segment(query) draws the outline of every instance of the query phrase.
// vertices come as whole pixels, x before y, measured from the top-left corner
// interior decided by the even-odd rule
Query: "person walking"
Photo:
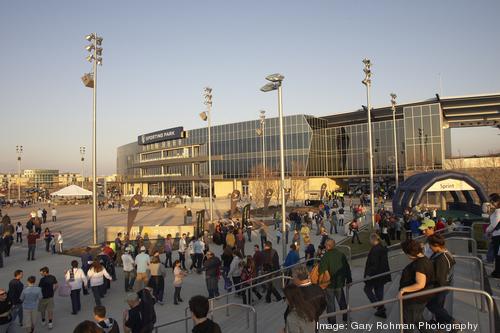
[[[263,260],[263,273],[270,273],[279,270],[280,266],[279,261],[280,263],[278,252],[272,248],[272,244],[269,240],[264,243]],[[266,295],[266,302],[271,304],[271,294],[275,296],[277,302],[281,301],[282,297],[275,287],[273,281],[271,281],[267,284]]]
[[[93,310],[94,318],[94,319],[98,326],[102,329],[103,333],[120,333],[119,325],[115,319],[106,316],[106,308],[103,306],[95,306]]]
[[[30,276],[27,280],[28,285],[22,292],[20,298],[22,303],[23,311],[23,326],[27,333],[34,333],[35,325],[37,321],[37,317],[39,301],[43,298],[42,292],[40,287],[35,286],[36,278],[35,276]]]
[[[500,278],[500,195],[497,193],[493,193],[495,194],[490,195],[490,200],[493,211],[490,216],[490,223],[486,230],[486,234],[491,235],[491,239],[495,261],[494,269],[491,275],[494,278]]]
[[[128,292],[133,290],[133,285],[134,287],[136,273],[135,270],[135,262],[133,258],[130,253],[131,251],[130,247],[126,246],[124,252],[121,257],[123,267],[125,292]]]
[[[72,314],[75,315],[81,310],[81,306],[80,295],[82,288],[87,284],[88,280],[85,274],[82,269],[78,267],[78,260],[71,260],[71,268],[66,272],[65,277],[66,282],[68,283],[71,289],[70,295],[72,307]]]
[[[57,211],[55,207],[53,207],[51,211],[52,221],[52,222],[56,222],[57,220]]]
[[[149,264],[150,276],[148,286],[153,289],[153,295],[156,299],[156,300],[160,305],[164,305],[164,287],[166,272],[165,266],[160,262],[159,256],[152,256],[150,266]]]
[[[97,257],[93,262],[87,274],[89,284],[93,294],[96,305],[101,305],[101,298],[104,296],[105,292],[104,278],[107,278],[108,280],[112,280],[112,278],[106,270],[101,264]]]
[[[165,264],[164,262],[165,268],[169,267],[173,267],[172,262],[172,256],[173,242],[171,234],[167,234],[164,245],[165,259]]]
[[[267,240],[267,234],[266,229],[267,227],[263,225],[262,225],[259,231],[261,244],[261,248],[264,249],[264,244]]]
[[[45,248],[46,252],[50,252],[50,246],[53,235],[51,233],[49,228],[45,228],[44,233]]]
[[[425,256],[420,243],[414,240],[407,240],[400,244],[403,251],[411,261],[402,271],[399,287],[399,292],[398,297],[401,298],[405,295],[433,288],[434,274],[434,268],[432,263],[429,258]],[[423,312],[427,303],[432,298],[432,294],[411,299],[403,300],[403,323],[409,325],[414,324],[417,328],[419,323],[424,322]],[[421,330],[419,332],[428,332],[428,330]]]
[[[22,222],[18,222],[15,229],[16,233],[16,243],[22,243],[23,239],[22,240],[23,227],[21,223]]]
[[[288,312],[286,322],[286,333],[315,333],[316,329],[315,319],[316,317],[315,308],[308,303],[304,298],[303,294],[299,287],[293,284],[289,284],[284,290],[285,297],[288,305]]]
[[[185,261],[185,253],[187,245],[186,242],[186,235],[184,232],[179,240],[179,244],[178,251],[179,260],[181,264],[183,270],[186,270]]]
[[[6,231],[3,235],[4,247],[4,251],[5,257],[9,257],[10,255],[10,251],[11,247],[14,242],[14,239],[10,231]]]
[[[54,299],[54,293],[58,286],[58,281],[54,276],[49,273],[49,268],[45,266],[40,269],[40,273],[42,277],[39,282],[39,286],[42,292],[42,298],[39,303],[38,307],[41,317],[42,326],[45,326],[46,322],[46,319],[48,319],[48,328],[51,329],[53,328],[53,321]]]
[[[231,278],[236,291],[237,291],[242,288],[241,287],[241,273],[243,266],[242,261],[243,257],[240,251],[234,249],[233,254],[233,258],[230,264],[230,268],[228,274],[229,277]],[[237,294],[240,295],[240,293]]]
[[[382,245],[380,237],[376,233],[370,234],[370,242],[372,246],[368,254],[364,271],[364,278],[367,278],[381,274],[386,273],[390,271],[388,260],[388,249]],[[380,277],[368,280],[365,282],[364,291],[371,303],[382,301],[384,296],[384,285],[391,281],[391,275],[389,274]],[[387,318],[385,306],[376,307],[378,308],[374,315],[383,318]]]
[[[8,298],[12,303],[12,322],[15,322],[16,318],[19,317],[19,323],[22,327],[23,319],[23,315],[22,302],[20,298],[22,292],[24,288],[22,281],[23,275],[23,270],[16,270],[14,273],[14,277],[9,283],[9,288],[7,294]]]
[[[13,303],[8,297],[6,289],[0,288],[0,333],[7,333],[11,332],[13,322],[12,311],[13,307]]]
[[[62,231],[59,231],[55,236],[55,241],[57,249],[57,253],[59,254],[63,254],[63,240]]]
[[[436,288],[448,286],[452,285],[453,275],[453,269],[456,262],[451,253],[447,250],[444,237],[436,234],[428,237],[428,242],[433,252],[433,254],[430,259],[433,263],[435,276],[434,277],[434,287]],[[444,307],[446,298],[448,291],[444,291],[433,295],[433,296],[426,306],[429,311],[434,314],[436,322],[440,324],[452,324],[455,320]]]
[[[218,281],[220,273],[220,269],[221,263],[220,259],[214,255],[212,251],[207,251],[206,256],[207,258],[203,265],[204,265],[206,284],[209,296],[209,298],[213,298],[219,296]]]
[[[173,271],[174,279],[173,283],[174,287],[174,304],[178,306],[179,302],[183,302],[183,301],[180,295],[183,281],[187,274],[183,269],[182,271],[181,265],[179,260],[176,260],[173,265]]]
[[[356,219],[354,219],[349,225],[349,229],[352,234],[351,244],[352,243],[353,245],[356,238],[359,244],[362,244],[359,237],[359,225]]]
[[[137,255],[135,259],[136,271],[137,272],[136,276],[135,287],[137,291],[143,289],[147,284],[149,280],[148,273],[150,262],[150,256],[146,252],[146,247],[141,245],[140,250],[140,254]]]
[[[210,309],[208,299],[203,296],[199,295],[197,296],[193,296],[189,301],[189,308],[191,312],[191,317],[193,321],[193,326],[192,333],[222,333],[220,326],[207,317]]]
[[[241,287],[245,288],[249,287],[256,283],[255,278],[257,277],[255,265],[254,261],[252,256],[247,256],[242,271],[241,276],[241,280],[244,284]],[[252,297],[252,291],[256,295],[259,300],[263,297],[258,291],[256,287],[247,289],[242,295],[243,297],[243,304],[253,304]]]
[[[34,262],[35,258],[36,242],[40,237],[40,235],[35,232],[32,229],[27,237],[28,249],[28,257],[27,259],[28,261],[33,260]]]
[[[337,302],[341,310],[347,309],[347,307],[344,290],[345,285],[352,282],[352,278],[350,266],[344,253],[335,248],[335,240],[331,239],[328,239],[325,244],[326,251],[319,264],[319,273],[322,274],[328,271],[330,278],[330,283],[326,289],[327,305],[327,312],[335,312],[335,302]],[[328,321],[331,325],[336,323],[336,317],[329,317]],[[347,322],[347,314],[343,314],[343,320]]]
[[[283,265],[285,267],[289,267],[294,265],[300,261],[300,255],[299,255],[297,246],[295,244],[291,244],[290,246],[290,250],[288,253]]]

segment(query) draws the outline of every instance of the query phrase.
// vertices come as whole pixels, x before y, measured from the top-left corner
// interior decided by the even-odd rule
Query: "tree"
[[[295,205],[297,198],[299,194],[304,192],[306,179],[306,174],[304,164],[297,161],[292,161],[291,169],[291,175],[290,188],[291,192],[290,195]]]
[[[276,188],[275,184],[277,179],[273,175],[272,169],[266,168],[261,164],[257,165],[251,170],[250,175],[251,179],[249,191],[252,193],[252,199],[256,206],[257,207],[264,207],[265,192],[270,188],[276,193]]]

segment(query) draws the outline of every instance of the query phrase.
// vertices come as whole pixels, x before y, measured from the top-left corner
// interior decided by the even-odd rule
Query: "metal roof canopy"
[[[481,184],[469,175],[464,173],[445,171],[434,171],[416,174],[406,179],[396,190],[393,200],[393,209],[394,213],[400,216],[403,214],[405,208],[412,208],[417,206],[420,202],[424,194],[435,184],[444,180],[454,180],[464,182],[475,190],[479,199],[481,204],[488,201],[488,197]],[[481,216],[481,205],[475,204],[473,199],[468,190],[460,190],[456,191],[452,189],[442,191],[446,192],[450,192],[453,198],[453,204],[457,205],[461,204],[462,208],[475,213]],[[458,193],[461,191],[467,203],[461,203]]]

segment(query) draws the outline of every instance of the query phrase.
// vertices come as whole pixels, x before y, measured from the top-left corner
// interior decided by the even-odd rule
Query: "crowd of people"
[[[113,242],[103,243],[98,253],[87,247],[80,259],[71,261],[62,281],[57,280],[47,267],[40,268],[40,280],[31,275],[23,282],[23,270],[16,270],[7,289],[0,289],[0,332],[8,332],[8,328],[17,322],[29,333],[40,323],[50,328],[54,326],[54,295],[69,296],[73,315],[81,311],[81,294],[91,294],[95,304],[92,320],[82,322],[75,328],[75,332],[120,332],[120,325],[117,320],[108,317],[102,301],[117,278],[118,266],[123,270],[123,288],[129,308],[124,312],[122,325],[124,332],[141,333],[151,332],[156,321],[155,304],[162,305],[168,303],[165,294],[167,273],[172,275],[172,305],[183,303],[181,294],[184,279],[190,274],[204,276],[207,296],[193,296],[188,303],[197,332],[220,332],[220,327],[207,318],[209,299],[220,296],[219,286],[223,283],[224,292],[233,293],[245,304],[252,304],[262,299],[266,302],[286,300],[287,306],[284,316],[284,325],[288,332],[315,332],[315,324],[321,314],[347,309],[345,287],[353,282],[350,264],[345,254],[337,246],[332,234],[340,232],[352,233],[352,241],[359,240],[359,228],[366,214],[364,206],[334,198],[323,203],[317,211],[292,211],[287,218],[285,235],[277,233],[281,228],[281,215],[275,214],[273,224],[267,225],[256,221],[244,225],[238,220],[221,221],[216,224],[212,239],[214,246],[220,246],[222,255],[218,256],[210,247],[208,235],[192,236],[183,233],[178,239],[168,234],[162,242],[153,243],[146,235],[131,241],[127,235],[119,233]],[[363,290],[369,302],[374,303],[384,300],[384,286],[392,281],[391,269],[388,258],[388,247],[392,241],[400,241],[404,230],[406,237],[400,246],[411,262],[402,270],[399,282],[399,297],[403,298],[403,323],[415,324],[424,320],[423,315],[425,308],[433,314],[433,320],[448,325],[457,321],[445,309],[446,291],[413,298],[407,296],[420,291],[452,285],[455,260],[446,247],[446,239],[439,233],[452,224],[430,211],[405,211],[404,217],[398,218],[380,206],[375,216],[376,228],[368,239],[370,246],[365,265]],[[63,251],[62,233],[53,234],[48,227],[43,232],[37,216],[32,216],[30,226],[25,226],[28,231],[28,260],[33,260],[37,240],[43,237],[46,251],[54,253]],[[500,197],[494,194],[491,199],[494,210],[487,231],[493,234],[493,246],[500,247],[498,240]],[[292,280],[282,289],[268,279],[278,276],[279,269],[285,269]],[[281,259],[271,240],[279,239],[288,244],[289,253]],[[373,315],[382,318],[387,318],[386,307],[377,305]],[[248,253],[247,243],[253,243],[253,253]],[[328,323],[336,323],[336,316],[329,316]],[[311,239],[315,230],[318,237],[316,243]],[[353,217],[347,219],[347,209]],[[23,241],[22,228],[19,242]],[[341,320],[348,320],[345,313]],[[62,238],[59,248],[58,237]]]

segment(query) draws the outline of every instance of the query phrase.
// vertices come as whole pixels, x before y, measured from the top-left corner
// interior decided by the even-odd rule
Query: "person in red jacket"
[[[35,260],[36,241],[40,238],[40,234],[37,233],[32,230],[31,230],[27,237],[28,247],[28,256],[27,260]]]
[[[442,219],[439,219],[436,224],[435,229],[437,231],[443,229],[447,228],[446,227],[446,225]]]

